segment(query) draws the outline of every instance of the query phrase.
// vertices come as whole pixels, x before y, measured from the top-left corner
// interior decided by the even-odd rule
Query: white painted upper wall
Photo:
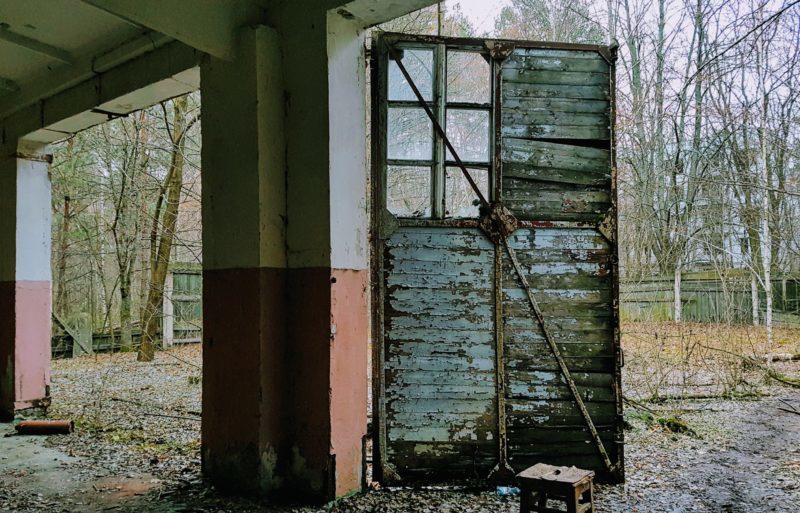
[[[51,189],[48,163],[36,160],[16,159],[17,165],[16,240],[16,281],[51,281]]]
[[[367,213],[367,197],[366,96],[366,82],[364,33],[359,21],[346,19],[338,13],[330,12],[328,18],[328,88],[331,99],[328,105],[329,113],[330,139],[328,143],[329,152],[331,268],[363,270],[368,268],[368,241],[369,225]]]

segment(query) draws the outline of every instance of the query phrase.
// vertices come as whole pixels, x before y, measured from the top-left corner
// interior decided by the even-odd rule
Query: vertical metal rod
[[[439,133],[435,132],[434,149],[433,186],[433,218],[444,218],[446,213],[445,198],[445,175],[446,169],[444,164],[445,160],[445,146],[443,138]],[[437,120],[442,126],[446,126],[446,47],[440,44],[435,47],[434,52],[434,103],[436,111]]]
[[[499,245],[495,245],[494,252],[494,314],[495,368],[497,419],[498,463],[491,472],[489,479],[501,480],[513,477],[514,473],[508,461],[508,448],[506,410],[506,387],[503,322],[503,289],[502,285],[503,273],[502,249]]]

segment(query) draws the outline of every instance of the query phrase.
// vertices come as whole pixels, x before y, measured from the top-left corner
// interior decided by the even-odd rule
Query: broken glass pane
[[[481,110],[464,110],[448,109],[447,114],[447,132],[448,138],[463,162],[489,162],[489,112]],[[455,160],[448,150],[447,160]]]
[[[480,201],[460,168],[454,167],[448,167],[446,171],[445,184],[445,201],[446,217],[466,218],[479,216]],[[468,168],[470,175],[476,183],[486,199],[489,200],[489,173],[487,169],[480,169]]]
[[[433,149],[432,123],[423,109],[417,108],[390,108],[388,112],[388,128],[387,133],[388,159],[395,160],[431,160]]]
[[[490,103],[491,97],[491,69],[488,63],[481,54],[476,52],[450,51],[447,58],[447,102],[479,103]]]
[[[427,167],[395,166],[389,166],[387,172],[387,209],[393,214],[399,217],[431,217],[431,169]]]
[[[421,49],[402,49],[402,62],[417,87],[426,101],[431,101],[433,96],[433,51]],[[418,101],[418,99],[395,61],[389,60],[388,99],[392,101]]]

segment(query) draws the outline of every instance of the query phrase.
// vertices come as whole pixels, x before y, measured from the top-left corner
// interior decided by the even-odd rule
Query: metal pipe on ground
[[[70,420],[26,420],[19,423],[16,427],[17,434],[22,435],[41,435],[68,434],[72,433],[74,429],[74,422]]]

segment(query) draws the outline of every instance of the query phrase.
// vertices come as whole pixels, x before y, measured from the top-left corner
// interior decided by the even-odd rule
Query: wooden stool
[[[593,512],[593,482],[594,472],[573,467],[558,467],[540,463],[529,468],[517,475],[518,483],[521,494],[520,513],[529,513],[533,512],[546,513],[556,513],[560,510],[547,508],[547,499],[561,500],[566,503],[568,513],[580,513]],[[532,493],[537,495],[537,509],[532,509]]]

